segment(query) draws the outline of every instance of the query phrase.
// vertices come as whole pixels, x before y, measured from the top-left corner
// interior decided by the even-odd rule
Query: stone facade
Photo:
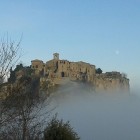
[[[61,60],[59,59],[59,55],[58,53],[54,53],[53,55],[53,59],[44,63],[43,61],[39,60],[35,60],[31,61],[31,68],[35,70],[35,74],[37,75],[41,75],[41,81],[45,79],[47,80],[45,81],[51,80],[49,81],[53,82],[53,85],[62,83],[67,79],[75,81],[80,81],[87,82],[93,85],[96,92],[100,91],[105,90],[107,91],[116,89],[115,90],[121,89],[122,90],[129,90],[129,79],[128,79],[118,72],[109,72],[101,74],[96,74],[96,69],[95,65],[91,65],[91,64],[80,61],[81,62],[71,62],[67,60]]]
[[[36,60],[32,60],[31,62],[32,66],[31,64],[32,69],[36,70],[35,71],[35,74],[38,75],[44,70],[44,67],[45,65],[42,60],[34,59]]]
[[[49,78],[47,79],[52,79],[56,78],[61,79],[65,77],[69,77],[71,81],[72,80],[82,80],[84,79],[88,81],[93,81],[93,80],[95,76],[95,66],[84,62],[71,62],[67,60],[59,60],[58,53],[54,54],[54,58],[52,60],[45,62],[47,63],[43,63],[43,61],[39,60],[32,60],[31,63],[32,70],[33,69],[35,70],[35,74],[38,75],[42,73],[42,76]]]

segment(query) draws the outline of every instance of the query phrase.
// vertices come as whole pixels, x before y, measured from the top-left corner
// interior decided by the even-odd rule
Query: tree
[[[16,74],[15,70],[13,71],[11,66],[10,71],[10,77],[8,78],[8,82],[10,82],[11,83],[16,81]]]
[[[49,108],[50,100],[49,98],[45,98],[39,94],[39,79],[37,78],[33,78],[25,76],[21,78],[18,82],[14,84],[12,88],[9,92],[10,92],[9,96],[4,100],[1,101],[0,108],[0,139],[11,140],[30,140],[41,139],[43,136],[43,129],[46,125],[47,123],[47,119],[54,108]]]
[[[102,72],[103,71],[99,68],[96,69],[96,74],[101,74]]]
[[[19,51],[20,47],[20,42],[22,41],[20,41],[17,43],[16,43],[13,41],[9,41],[8,37],[7,36],[7,41],[3,40],[2,42],[1,40],[0,47],[0,84],[4,82],[2,81],[7,77],[8,77],[11,66],[12,67],[16,64],[20,57]]]
[[[70,125],[70,123],[68,122],[64,123],[63,120],[58,120],[56,117],[56,116],[52,118],[50,122],[49,122],[47,127],[46,128],[44,132],[44,140],[78,140],[80,139],[77,134]]]
[[[34,72],[34,71],[31,67],[27,66],[23,66],[23,64],[18,64],[20,65],[16,65],[16,67],[13,71],[11,67],[10,72],[10,77],[8,78],[8,82],[13,83],[16,81],[17,77],[17,73],[20,72],[22,72],[23,75],[31,76]],[[22,76],[21,73],[20,74],[20,76]]]

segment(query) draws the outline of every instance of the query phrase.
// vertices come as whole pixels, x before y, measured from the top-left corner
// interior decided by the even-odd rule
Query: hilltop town
[[[34,92],[45,92],[49,94],[51,90],[62,85],[64,86],[68,83],[70,83],[79,82],[89,86],[94,92],[117,92],[121,91],[125,92],[129,92],[130,87],[129,84],[129,79],[125,76],[127,75],[115,71],[103,73],[101,69],[96,69],[96,66],[85,62],[80,61],[78,62],[71,62],[67,60],[60,60],[59,58],[59,54],[54,52],[52,60],[50,60],[45,63],[41,60],[36,59],[31,61],[31,65],[26,67],[25,67],[21,64],[16,66],[15,70],[10,69],[10,76],[7,83],[5,83],[1,84],[1,91],[0,89],[1,96],[0,98],[3,98],[8,97],[12,89],[16,88],[20,83],[20,88],[24,88],[25,85],[29,82],[34,81],[32,85]]]
[[[96,66],[85,62],[79,61],[81,62],[71,62],[67,60],[61,60],[59,59],[59,55],[58,53],[54,53],[53,55],[53,59],[48,61],[45,63],[41,60],[36,59],[31,61],[31,67],[34,71],[36,76],[37,75],[40,76],[40,85],[47,81],[50,81],[51,84],[55,86],[55,85],[59,85],[63,84],[67,81],[78,81],[88,83],[93,86],[93,88],[95,92],[106,91],[129,91],[129,80],[125,75],[120,73],[121,72],[112,71],[114,72],[98,73],[96,71]]]

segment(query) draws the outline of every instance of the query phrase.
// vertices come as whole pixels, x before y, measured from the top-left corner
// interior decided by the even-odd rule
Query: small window
[[[36,65],[36,68],[38,68],[38,65]]]

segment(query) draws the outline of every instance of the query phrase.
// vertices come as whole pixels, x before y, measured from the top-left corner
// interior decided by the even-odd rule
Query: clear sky
[[[13,40],[18,41],[23,33],[21,45],[23,52],[22,62],[26,65],[30,65],[30,61],[37,58],[46,61],[52,58],[52,54],[56,52],[60,53],[60,59],[67,59],[71,61],[85,61],[94,64],[98,67],[102,68],[103,72],[116,70],[118,71],[127,73],[130,79],[132,87],[139,87],[140,75],[140,0],[0,0],[0,37],[6,36],[7,32]]]

